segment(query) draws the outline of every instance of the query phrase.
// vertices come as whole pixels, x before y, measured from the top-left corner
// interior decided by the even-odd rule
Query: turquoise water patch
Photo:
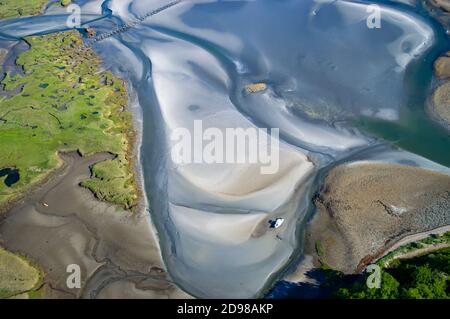
[[[407,92],[409,92],[400,111],[400,119],[396,121],[390,121],[367,117],[361,117],[355,120],[354,124],[363,131],[385,140],[401,148],[424,157],[441,164],[450,167],[450,132],[438,123],[431,119],[426,110],[427,101],[432,92],[433,86],[433,63],[438,57],[450,49],[450,43],[449,38],[440,25],[433,23],[435,28],[437,38],[433,47],[425,54],[424,58],[418,59],[411,64],[407,70],[404,85]],[[390,101],[386,99],[386,105],[389,106]]]
[[[356,122],[356,126],[365,131],[392,143],[397,146],[408,151],[415,153],[445,166],[450,167],[450,133],[430,120],[424,112],[416,112],[411,114],[407,121],[406,125],[399,122],[393,122],[382,120],[378,120],[370,118],[361,118]]]

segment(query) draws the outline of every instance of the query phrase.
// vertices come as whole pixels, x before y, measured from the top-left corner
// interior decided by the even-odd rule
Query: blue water
[[[20,179],[20,175],[18,170],[17,169],[9,168],[2,168],[4,169],[0,169],[0,179],[4,177],[4,184],[8,187],[10,187],[17,183]]]

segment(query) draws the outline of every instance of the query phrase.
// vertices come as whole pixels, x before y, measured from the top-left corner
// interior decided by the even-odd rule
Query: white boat
[[[275,229],[281,227],[281,226],[284,222],[284,219],[281,218],[277,218],[275,221],[274,227]]]
[[[282,227],[280,226],[284,223],[284,219],[282,218],[278,218],[274,220],[270,220],[269,222],[270,226],[270,228],[278,229],[276,228]]]

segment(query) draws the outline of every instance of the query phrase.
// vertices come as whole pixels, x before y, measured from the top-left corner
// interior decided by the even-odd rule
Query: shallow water
[[[0,178],[1,178],[5,177],[4,182],[4,184],[8,187],[10,187],[17,183],[20,179],[20,175],[18,170],[17,169],[9,168],[3,168],[1,169],[0,170]]]
[[[129,80],[142,108],[143,131],[141,148],[143,175],[153,221],[157,227],[165,263],[174,281],[188,292],[199,297],[252,297],[262,295],[300,255],[302,250],[301,232],[311,208],[311,198],[317,186],[316,178],[338,163],[360,157],[416,165],[447,172],[445,167],[404,151],[394,150],[375,138],[382,137],[407,150],[448,166],[449,135],[425,117],[423,102],[431,82],[431,59],[447,46],[448,41],[439,26],[423,16],[423,12],[410,6],[382,1],[382,29],[368,29],[366,23],[368,2],[338,1],[185,1],[161,12],[128,30],[96,43],[93,48],[104,57],[105,65]],[[175,165],[170,158],[170,131],[180,127],[193,131],[193,122],[202,119],[204,127],[280,128],[282,162],[278,173],[271,176],[260,176],[258,165],[210,164]],[[170,1],[84,1],[85,22],[100,34],[146,14]],[[64,30],[64,15],[59,12],[57,16],[44,16],[0,22],[0,33],[6,38]],[[245,94],[245,85],[255,82],[267,82],[268,90],[257,94]],[[267,220],[281,217],[286,220],[278,230],[268,230]]]

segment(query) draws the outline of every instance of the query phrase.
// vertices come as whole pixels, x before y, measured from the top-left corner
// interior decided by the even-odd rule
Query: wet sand
[[[447,0],[428,0],[432,5],[441,9],[445,11],[450,12],[450,2]]]
[[[5,59],[8,52],[6,49],[0,48],[0,67],[3,64]]]
[[[0,244],[8,250],[23,254],[42,267],[46,274],[44,281],[45,298],[185,298],[189,296],[174,285],[164,269],[157,240],[147,212],[131,213],[122,210],[116,206],[96,200],[91,192],[79,186],[81,181],[90,177],[90,165],[111,158],[111,154],[98,154],[88,157],[81,157],[75,153],[60,155],[66,163],[65,167],[56,173],[46,182],[24,199],[20,200],[12,210],[0,216]],[[67,275],[66,267],[71,264],[77,264],[81,267],[82,289],[69,289],[66,284]]]
[[[440,22],[446,30],[449,30],[450,26],[450,1],[446,0],[425,0],[423,3],[425,7],[429,12],[431,16]]]

